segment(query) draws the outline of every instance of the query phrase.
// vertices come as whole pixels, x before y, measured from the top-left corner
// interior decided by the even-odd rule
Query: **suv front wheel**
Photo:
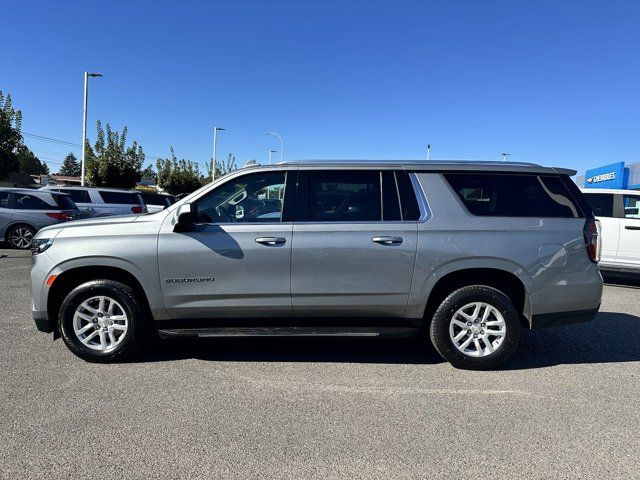
[[[58,322],[59,330],[65,343],[72,352],[79,357],[91,362],[111,362],[124,360],[139,351],[144,344],[147,333],[147,323],[143,312],[139,305],[134,291],[128,286],[119,282],[108,280],[96,280],[82,284],[71,291],[61,305]]]
[[[484,285],[473,285],[461,288],[449,294],[439,306],[431,322],[430,329],[431,341],[439,354],[457,368],[480,370],[493,369],[505,362],[513,353],[518,345],[520,334],[520,325],[519,316],[511,300],[499,290]]]

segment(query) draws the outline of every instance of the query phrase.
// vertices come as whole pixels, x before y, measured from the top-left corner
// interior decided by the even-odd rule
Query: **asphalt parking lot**
[[[88,364],[73,356],[61,342],[37,331],[30,317],[29,254],[0,248],[0,292],[0,478],[445,478],[639,478],[640,422],[640,289],[632,284],[606,287],[601,313],[593,323],[524,333],[520,347],[505,369],[493,372],[468,372],[454,369],[417,341],[349,340],[216,340],[191,343],[161,342],[137,362],[115,365]]]

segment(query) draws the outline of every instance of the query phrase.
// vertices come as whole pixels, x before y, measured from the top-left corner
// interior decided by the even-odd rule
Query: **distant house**
[[[13,172],[5,179],[0,181],[0,186],[3,187],[31,188],[38,188],[37,182],[33,179],[31,175],[25,173],[19,172]]]
[[[51,174],[49,175],[43,175],[37,176],[39,184],[43,186],[46,185],[69,186],[81,186],[81,181],[79,176],[67,176],[61,175]]]

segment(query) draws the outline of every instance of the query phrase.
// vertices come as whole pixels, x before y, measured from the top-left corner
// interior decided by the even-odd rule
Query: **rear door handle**
[[[624,229],[629,230],[640,230],[640,226],[630,226],[628,225],[624,227],[626,228]]]
[[[372,240],[373,242],[386,245],[399,244],[401,244],[403,241],[402,237],[392,236],[381,236],[377,237],[373,237]]]
[[[283,237],[259,237],[255,239],[255,242],[260,244],[267,245],[273,245],[284,244],[287,240]]]

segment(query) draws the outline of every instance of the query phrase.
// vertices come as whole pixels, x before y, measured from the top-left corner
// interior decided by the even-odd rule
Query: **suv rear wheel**
[[[64,300],[61,306],[59,316],[59,330],[65,343],[72,352],[79,357],[91,362],[111,362],[123,360],[138,352],[143,345],[147,336],[147,324],[144,314],[139,305],[134,292],[129,286],[110,280],[96,280],[82,284],[71,291]]]
[[[31,248],[33,238],[35,234],[35,229],[29,226],[25,225],[19,225],[10,229],[7,236],[8,241],[12,247],[19,249],[25,250]]]
[[[513,353],[518,345],[520,334],[520,323],[518,314],[511,300],[500,291],[487,286],[474,285],[461,288],[449,294],[439,306],[431,322],[430,331],[431,341],[439,354],[457,368],[480,370],[496,368],[508,359]]]

